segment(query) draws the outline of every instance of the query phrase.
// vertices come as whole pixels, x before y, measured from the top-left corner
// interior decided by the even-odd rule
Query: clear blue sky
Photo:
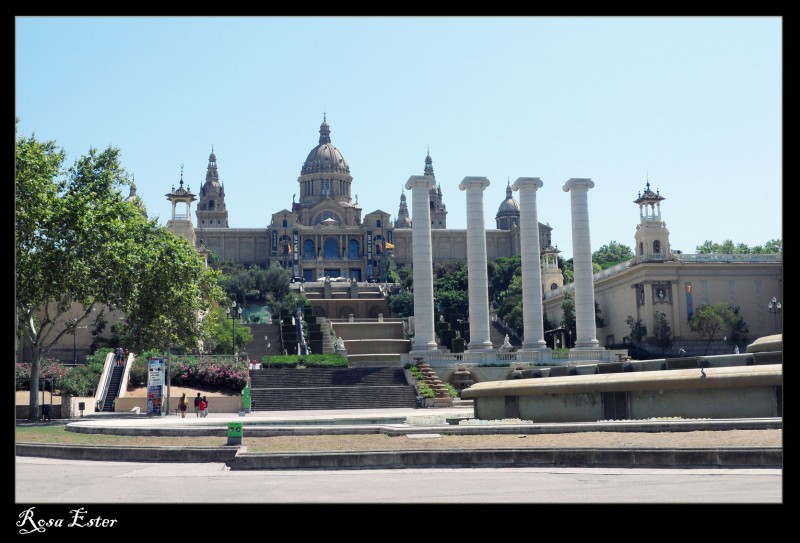
[[[331,139],[351,168],[353,190],[365,214],[380,208],[396,217],[403,187],[410,175],[422,175],[428,147],[452,228],[466,228],[466,194],[457,188],[464,176],[487,176],[491,184],[484,193],[485,222],[491,229],[509,179],[538,176],[544,183],[537,196],[539,221],[553,226],[553,241],[567,258],[571,257],[570,194],[561,189],[570,177],[590,177],[597,185],[588,193],[592,251],[613,240],[632,247],[640,212],[633,202],[648,180],[666,199],[661,205],[673,248],[690,254],[707,239],[759,245],[782,236],[782,114],[783,42],[781,17],[17,17],[16,22],[15,86],[18,133],[56,140],[73,161],[92,147],[118,146],[150,214],[165,223],[172,211],[165,196],[181,177],[195,194],[202,184],[213,144],[232,228],[266,228],[272,213],[290,207],[304,159],[317,142],[324,111],[331,128]]]

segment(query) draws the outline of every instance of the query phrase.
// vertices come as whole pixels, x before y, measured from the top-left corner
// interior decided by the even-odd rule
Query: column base
[[[604,347],[601,347],[597,339],[589,341],[576,341],[576,342],[572,349],[579,350],[595,350],[604,349]]]
[[[495,351],[491,341],[485,341],[480,343],[471,343],[467,345],[467,350],[471,352],[482,352]]]
[[[522,352],[539,351],[548,350],[547,343],[543,340],[539,340],[541,341],[535,343],[527,344],[523,342],[523,346],[518,350]]]

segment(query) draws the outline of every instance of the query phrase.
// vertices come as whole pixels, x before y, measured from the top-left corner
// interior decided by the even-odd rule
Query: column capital
[[[563,188],[564,192],[568,192],[573,189],[583,188],[587,190],[593,188],[595,185],[593,181],[589,178],[571,178],[564,184]]]
[[[517,191],[524,187],[532,187],[535,189],[541,188],[544,185],[540,178],[532,177],[519,177],[511,187],[513,191]]]
[[[431,176],[410,176],[404,187],[408,190],[411,190],[417,186],[422,187],[428,190],[435,188],[436,186],[435,178]]]
[[[459,189],[463,191],[470,187],[479,187],[483,190],[490,185],[490,181],[485,177],[466,176],[459,185]]]

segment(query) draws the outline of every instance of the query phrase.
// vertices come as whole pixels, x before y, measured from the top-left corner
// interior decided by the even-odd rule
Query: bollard
[[[242,445],[243,427],[242,423],[238,422],[229,422],[227,428],[227,445]]]

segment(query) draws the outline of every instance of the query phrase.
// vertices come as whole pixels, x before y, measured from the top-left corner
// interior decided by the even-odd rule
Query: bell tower
[[[431,178],[433,182],[429,191],[430,215],[432,229],[446,229],[446,218],[447,212],[446,207],[442,201],[442,194],[441,187],[436,182],[433,169],[431,157],[428,150],[425,162],[424,176]]]
[[[188,186],[184,189],[183,170],[183,165],[181,165],[181,176],[178,190],[176,190],[173,184],[171,192],[165,195],[172,205],[171,219],[167,221],[166,226],[171,231],[177,236],[186,239],[194,248],[196,245],[196,235],[191,218],[191,203],[196,200],[195,195],[191,192]],[[178,204],[183,204],[184,208],[184,213],[179,212]]]
[[[196,211],[197,223],[198,228],[229,228],[228,219],[228,213],[226,207],[224,186],[220,183],[217,166],[216,157],[213,148],[209,157],[205,181],[200,190],[198,207]]]
[[[640,222],[637,226],[635,235],[636,251],[636,263],[672,260],[676,260],[670,248],[669,233],[666,224],[662,219],[660,205],[665,198],[660,195],[658,189],[653,193],[648,179],[644,193],[640,192],[634,203],[639,204],[640,216]]]

